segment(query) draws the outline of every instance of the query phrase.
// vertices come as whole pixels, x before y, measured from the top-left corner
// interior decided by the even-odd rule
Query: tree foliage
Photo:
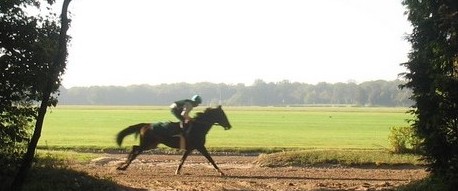
[[[404,0],[403,3],[408,9],[408,18],[414,28],[408,39],[412,45],[412,50],[409,56],[409,61],[403,65],[409,70],[404,77],[409,81],[402,87],[407,87],[413,91],[412,99],[415,101],[412,111],[416,118],[413,122],[417,135],[424,140],[422,147],[425,153],[425,160],[429,162],[431,171],[433,175],[444,177],[458,185],[458,65],[458,1],[454,0]]]
[[[50,6],[55,0],[42,1],[36,0],[0,0],[0,110],[0,141],[1,145],[0,154],[0,162],[2,167],[11,167],[9,168],[1,168],[0,175],[9,174],[19,166],[19,160],[24,152],[30,138],[32,126],[38,114],[38,104],[43,98],[43,93],[51,76],[50,69],[56,53],[58,43],[60,27],[54,14],[49,13],[45,14],[41,14],[39,10],[46,6]],[[54,105],[58,101],[54,95],[48,105]],[[60,84],[58,80],[53,86],[53,92],[57,91]],[[59,68],[58,71],[61,75],[65,68]],[[36,14],[30,14],[35,11],[39,13]]]

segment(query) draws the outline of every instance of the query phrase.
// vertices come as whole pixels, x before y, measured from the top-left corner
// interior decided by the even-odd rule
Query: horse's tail
[[[135,133],[135,137],[138,137],[138,135],[140,132],[141,128],[142,128],[147,124],[145,123],[141,123],[137,124],[130,126],[119,132],[116,139],[118,146],[121,146],[122,142],[124,138],[125,137],[131,134]]]

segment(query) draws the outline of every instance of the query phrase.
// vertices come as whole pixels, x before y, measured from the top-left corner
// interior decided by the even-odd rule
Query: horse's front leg
[[[127,160],[124,162],[120,164],[121,165],[117,167],[117,170],[126,170],[133,160],[143,151],[140,147],[135,145],[136,146],[133,146],[132,150],[128,156]]]
[[[181,169],[185,161],[188,156],[192,151],[191,149],[187,149],[183,155],[181,159],[180,163],[177,169],[176,168],[176,173],[174,174],[178,174],[177,175],[181,173]]]
[[[218,167],[214,161],[205,147],[199,149],[198,150],[202,155],[206,157],[208,161],[212,164],[216,171],[220,173],[221,176],[225,176],[225,175]]]

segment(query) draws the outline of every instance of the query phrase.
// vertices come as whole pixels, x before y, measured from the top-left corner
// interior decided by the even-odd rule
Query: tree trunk
[[[65,63],[67,55],[67,31],[69,27],[69,21],[67,16],[68,8],[69,4],[71,0],[64,0],[62,8],[61,17],[61,27],[58,45],[58,49],[54,59],[54,63],[50,66],[50,75],[46,84],[46,86],[43,92],[43,96],[36,120],[35,129],[31,139],[28,145],[27,151],[24,157],[20,168],[11,186],[11,190],[21,190],[26,177],[32,165],[33,159],[35,155],[35,152],[41,133],[45,115],[48,107],[51,94],[53,92],[53,88],[55,84],[59,79],[59,71],[58,69],[63,67],[67,63]]]

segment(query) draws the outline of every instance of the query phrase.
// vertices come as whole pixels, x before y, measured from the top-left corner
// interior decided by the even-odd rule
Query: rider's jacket
[[[182,116],[186,119],[188,119],[190,118],[189,114],[191,110],[192,110],[194,106],[193,105],[193,101],[189,99],[185,99],[183,100],[175,101],[170,107],[171,109],[175,109],[179,111],[180,111],[181,115]]]

